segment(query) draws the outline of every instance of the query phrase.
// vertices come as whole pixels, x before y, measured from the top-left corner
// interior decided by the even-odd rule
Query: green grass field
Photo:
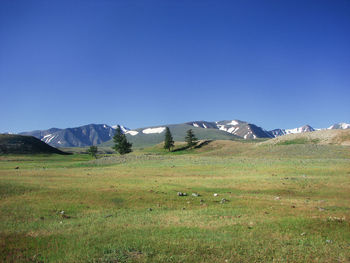
[[[250,142],[215,141],[199,149],[168,153],[157,147],[140,150],[126,156],[111,155],[95,160],[84,154],[68,155],[0,156],[0,261],[5,262],[350,262],[350,146],[300,144],[258,146]],[[176,192],[186,192],[189,196],[178,196]],[[191,196],[197,192],[199,197]]]

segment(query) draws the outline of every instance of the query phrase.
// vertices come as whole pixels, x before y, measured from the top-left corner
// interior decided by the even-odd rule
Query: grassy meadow
[[[260,145],[252,142],[214,141],[198,149],[168,153],[157,146],[138,150],[126,156],[102,155],[96,160],[85,154],[75,154],[67,156],[53,155],[0,155],[0,261],[7,262],[224,262],[350,262],[350,146],[306,144]],[[185,192],[188,196],[178,196],[177,192]],[[200,196],[191,196],[195,192]]]

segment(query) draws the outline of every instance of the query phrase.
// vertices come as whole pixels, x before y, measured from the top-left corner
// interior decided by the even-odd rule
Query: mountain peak
[[[214,129],[218,129],[225,132],[241,137],[245,139],[268,138],[272,137],[271,135],[260,127],[257,126],[240,120],[225,120],[221,121],[210,122],[202,121],[197,121],[185,123],[187,124],[197,128]]]
[[[308,132],[315,131],[315,129],[309,125],[307,124],[305,125],[297,128],[291,129],[275,129],[268,132],[274,137],[282,136],[288,134],[294,134]]]
[[[342,123],[337,123],[333,125],[326,129],[350,129],[350,124],[341,122]]]

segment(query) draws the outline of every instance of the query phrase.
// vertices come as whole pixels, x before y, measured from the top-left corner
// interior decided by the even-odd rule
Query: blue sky
[[[121,124],[133,128],[162,124],[179,123],[194,120],[214,120],[237,119],[248,121],[268,129],[279,128],[292,128],[306,124],[316,127],[327,127],[336,122],[350,122],[350,1],[346,0],[275,0],[210,1],[188,0],[160,1],[146,0],[142,1],[92,0],[77,1],[1,0],[0,5],[0,73],[1,105],[0,132],[16,132],[54,127],[73,127],[91,123]]]

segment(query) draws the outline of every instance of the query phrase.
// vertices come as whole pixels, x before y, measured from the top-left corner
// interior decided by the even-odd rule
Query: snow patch
[[[200,126],[196,123],[193,123],[194,128],[195,127],[199,127]]]
[[[301,128],[297,128],[293,129],[287,129],[285,130],[286,134],[290,134],[301,133],[302,132]]]
[[[163,132],[166,128],[164,127],[159,127],[155,128],[148,128],[142,131],[144,134],[150,134],[159,133],[159,134]]]
[[[128,131],[129,131],[129,129],[123,126],[120,126],[122,131],[125,133]]]
[[[237,121],[233,120],[231,122],[226,125],[238,125],[239,123]]]
[[[132,131],[128,131],[124,133],[129,134],[133,136],[137,135],[139,132],[138,131],[134,131],[130,130]]]
[[[220,129],[219,130],[225,131],[229,133],[234,134],[238,131],[240,127],[236,127],[238,126],[234,127],[226,128],[225,125],[218,125],[216,126]]]
[[[228,129],[227,132],[230,133],[234,133],[235,132],[237,128],[236,127],[232,127]]]
[[[344,123],[342,123],[340,124],[342,129],[350,129],[350,124]]]
[[[307,125],[297,128],[293,129],[287,129],[286,128],[285,133],[288,134],[302,133],[307,132],[313,131],[315,130],[311,127]]]
[[[206,128],[208,127],[203,123],[203,127]]]
[[[41,140],[48,144],[49,143],[57,136],[55,135],[49,134],[45,136],[41,139]]]
[[[220,129],[219,130],[227,131],[227,130],[224,125],[218,125],[216,126]]]
[[[56,136],[57,135],[48,134],[44,136],[41,140],[45,142],[46,143],[50,143]]]
[[[123,133],[125,133],[130,130],[130,129],[124,126],[120,125],[120,127]],[[114,125],[110,127],[114,128],[112,129],[117,129],[118,125]]]
[[[346,123],[337,123],[339,124],[335,124],[333,125],[326,129],[350,129],[350,124]]]
[[[53,136],[46,141],[46,143],[50,143],[52,139],[53,140],[56,136],[55,135]]]

